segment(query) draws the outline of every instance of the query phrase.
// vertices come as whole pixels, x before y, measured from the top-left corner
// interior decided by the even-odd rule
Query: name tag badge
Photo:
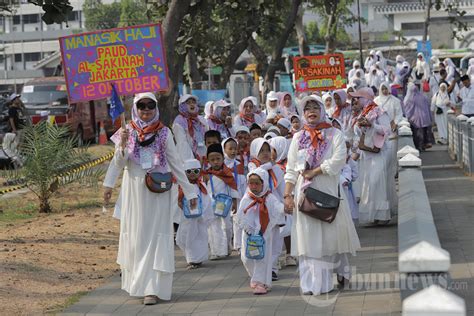
[[[142,167],[142,169],[146,169],[147,170],[152,168],[153,162],[153,151],[149,149],[140,149],[140,163]]]
[[[215,214],[219,214],[220,215],[224,214],[225,207],[225,203],[223,202],[216,202],[215,207]]]
[[[304,171],[306,166],[307,151],[306,149],[302,149],[298,151],[297,156],[296,171]]]

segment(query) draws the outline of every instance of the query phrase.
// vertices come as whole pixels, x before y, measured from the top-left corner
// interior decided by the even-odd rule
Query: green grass
[[[88,294],[88,292],[86,291],[80,291],[68,297],[64,303],[62,304],[51,307],[46,310],[46,314],[50,315],[54,315],[61,312],[70,306],[71,306],[79,301],[84,295]]]
[[[20,220],[24,220],[36,217],[38,213],[38,206],[34,203],[29,203],[20,207],[19,203],[13,199],[8,199],[8,201],[4,199],[0,205],[0,226],[5,226],[6,224],[14,222]]]

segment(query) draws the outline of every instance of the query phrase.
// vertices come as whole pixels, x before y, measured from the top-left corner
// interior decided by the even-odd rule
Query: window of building
[[[39,61],[41,58],[41,53],[37,52],[33,53],[26,53],[24,54],[25,58],[25,61],[28,62]]]
[[[14,57],[15,62],[22,62],[22,55],[20,54],[15,54]]]
[[[369,12],[369,8],[367,4],[361,4],[361,17],[367,20],[368,20]]]
[[[21,24],[21,17],[20,15],[17,15],[13,16],[13,23],[14,25],[18,25]]]
[[[34,24],[39,22],[39,15],[37,14],[30,14],[26,15],[23,15],[23,23],[26,24]]]
[[[79,11],[71,11],[68,15],[68,21],[78,21],[79,19]]]
[[[401,25],[401,29],[404,30],[422,30],[424,27],[424,23],[422,22],[418,23],[402,23]]]

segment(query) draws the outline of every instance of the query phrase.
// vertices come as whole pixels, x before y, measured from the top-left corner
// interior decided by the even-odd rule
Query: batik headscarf
[[[322,158],[330,146],[326,132],[332,128],[332,125],[326,121],[326,114],[322,99],[315,95],[311,95],[302,99],[301,103],[303,110],[309,101],[316,101],[320,106],[320,117],[318,122],[314,125],[309,124],[305,122],[302,132],[298,140],[298,150],[306,149],[308,153],[306,161],[311,169],[318,167],[322,163]]]
[[[198,144],[203,144],[204,142],[205,125],[201,121],[199,115],[199,107],[200,106],[196,105],[196,112],[192,113],[188,111],[188,104],[186,103],[189,99],[193,99],[198,102],[197,96],[186,94],[180,98],[178,107],[179,115],[175,119],[174,123],[180,125],[190,137],[192,140],[193,153],[197,154]]]
[[[145,148],[153,152],[152,169],[155,169],[161,172],[167,172],[166,144],[169,130],[159,120],[160,116],[158,106],[156,108],[154,117],[149,121],[144,121],[139,118],[137,104],[141,99],[150,99],[157,103],[156,96],[150,92],[146,93],[140,93],[134,96],[131,116],[132,120],[126,127],[129,132],[129,140],[128,138],[126,149],[130,159],[135,163],[139,165],[141,164],[140,158],[141,150]],[[121,139],[120,134],[122,129],[120,129],[110,138],[116,145],[120,144]]]

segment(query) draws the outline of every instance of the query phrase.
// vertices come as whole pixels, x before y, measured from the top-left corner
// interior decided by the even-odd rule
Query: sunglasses
[[[141,110],[145,110],[146,109],[151,110],[156,109],[157,103],[153,101],[151,102],[146,102],[148,103],[142,102],[138,102],[137,105],[137,109]]]
[[[198,175],[200,174],[201,170],[202,169],[188,169],[187,171],[186,169],[186,174],[189,175],[193,174]]]

